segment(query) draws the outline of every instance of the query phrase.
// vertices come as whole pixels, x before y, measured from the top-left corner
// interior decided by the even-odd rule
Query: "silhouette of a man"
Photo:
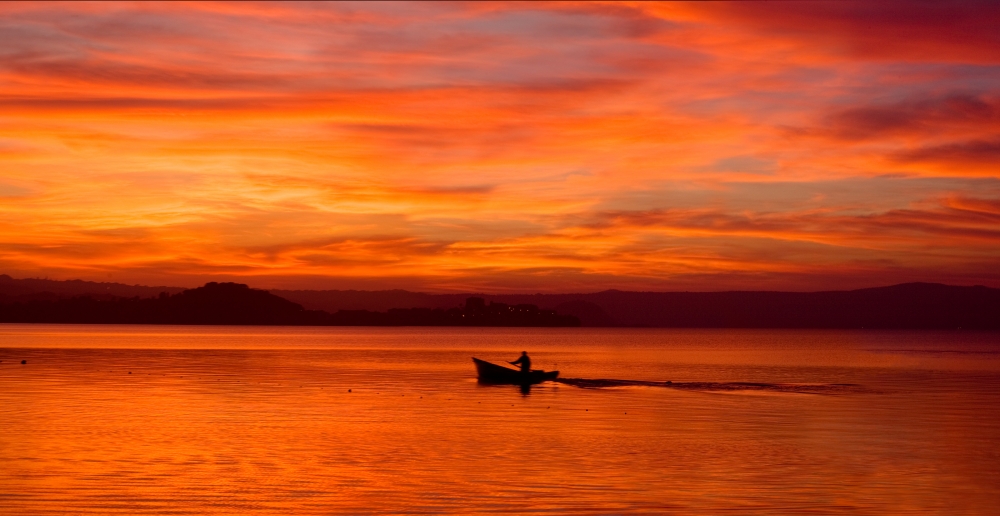
[[[523,351],[519,359],[513,362],[509,362],[510,364],[515,365],[519,365],[522,373],[526,374],[531,371],[531,360],[528,356],[526,351]]]

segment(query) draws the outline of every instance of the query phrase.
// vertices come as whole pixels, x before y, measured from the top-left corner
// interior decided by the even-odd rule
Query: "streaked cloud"
[[[630,289],[827,288],[920,280],[999,285],[1000,124],[1000,9],[988,2],[890,4],[846,2],[740,3],[407,3],[165,3],[2,4],[0,15],[0,269],[9,274],[190,285],[212,278],[243,280],[263,286],[505,291]]]

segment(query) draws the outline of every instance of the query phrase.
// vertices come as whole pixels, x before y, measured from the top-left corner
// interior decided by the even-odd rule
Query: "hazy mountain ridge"
[[[892,286],[843,291],[800,292],[751,291],[709,292],[633,292],[614,290],[583,294],[434,294],[397,290],[375,291],[339,290],[272,290],[268,292],[310,310],[322,310],[332,314],[342,310],[385,312],[394,309],[448,309],[460,307],[470,295],[509,305],[532,304],[542,309],[575,316],[586,326],[744,328],[833,328],[1000,329],[1000,289],[978,286],[955,286],[927,283],[908,283]],[[87,295],[97,298],[112,296],[127,297],[156,297],[161,292],[176,294],[186,289],[175,287],[155,287],[78,281],[16,280],[0,274],[0,303],[21,299],[53,299]]]
[[[1000,329],[1000,290],[981,286],[968,287],[926,283],[908,283],[892,286],[843,291],[800,292],[755,291],[703,292],[633,292],[614,290],[585,294],[474,294],[490,301],[511,304],[530,304],[579,317],[584,326],[751,328],[965,328]],[[408,301],[410,305],[430,308],[456,306],[467,294],[417,294],[404,291],[365,292],[361,296],[352,291],[271,291],[308,308],[332,311],[362,301],[379,304]]]
[[[250,288],[246,284],[210,282],[201,287],[185,290],[173,296],[164,291],[155,297],[122,297],[85,295],[50,299],[35,299],[0,302],[0,322],[29,323],[114,324],[255,325],[352,326],[531,326],[535,327],[580,326],[580,322],[576,317],[538,308],[532,305],[508,305],[497,303],[486,305],[482,298],[468,298],[464,307],[447,309],[411,308],[395,308],[384,312],[363,310],[340,310],[334,313],[318,310],[306,310],[300,305],[264,290]]]
[[[171,294],[177,294],[187,289],[180,287],[130,285],[114,282],[96,282],[80,280],[54,280],[35,278],[15,279],[6,274],[0,274],[0,301],[39,299],[53,299],[85,295],[89,295],[93,297],[108,296],[121,297],[157,297],[162,291]]]

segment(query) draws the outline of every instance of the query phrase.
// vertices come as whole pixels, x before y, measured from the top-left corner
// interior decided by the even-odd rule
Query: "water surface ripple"
[[[439,514],[443,513],[654,514],[996,514],[1000,502],[1000,340],[995,333],[934,332],[427,328],[304,328],[0,325],[0,514]],[[470,356],[501,362],[512,359],[526,349],[539,369],[559,369],[566,380],[538,385],[526,393],[515,387],[479,385]]]

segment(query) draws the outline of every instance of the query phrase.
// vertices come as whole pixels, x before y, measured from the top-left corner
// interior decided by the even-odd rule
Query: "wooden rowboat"
[[[549,371],[533,370],[526,374],[518,370],[490,363],[473,357],[472,359],[477,369],[478,378],[481,383],[500,384],[530,385],[556,379],[559,375],[559,371]]]

